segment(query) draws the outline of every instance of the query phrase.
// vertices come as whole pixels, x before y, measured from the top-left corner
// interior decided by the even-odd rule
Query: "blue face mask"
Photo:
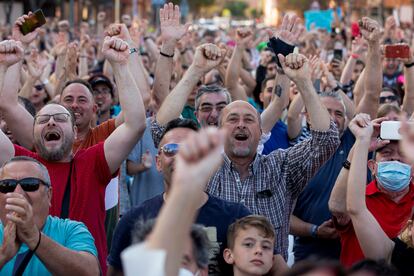
[[[386,190],[392,192],[399,192],[405,189],[409,185],[411,178],[411,168],[409,165],[396,161],[388,161],[384,162],[379,162],[377,170],[377,180],[380,185]]]

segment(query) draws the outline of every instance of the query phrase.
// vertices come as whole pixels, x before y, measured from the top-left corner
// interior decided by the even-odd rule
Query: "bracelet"
[[[318,226],[316,225],[312,225],[311,230],[311,237],[316,238],[317,238],[317,234]]]
[[[173,58],[174,57],[174,53],[171,55],[166,54],[161,51],[160,50],[160,55],[165,56],[163,57]]]
[[[410,67],[414,66],[414,62],[408,64],[404,64],[404,66],[407,68],[412,68]]]
[[[350,169],[351,163],[347,160],[345,160],[342,165],[342,167],[348,170]]]
[[[357,59],[360,57],[358,54],[352,53],[351,56],[352,58]]]
[[[138,53],[139,53],[139,48],[130,48],[129,50],[129,54]]]
[[[39,229],[39,238],[37,243],[35,247],[32,251],[32,252],[36,252],[36,251],[38,248],[40,244],[41,240],[41,232]]]

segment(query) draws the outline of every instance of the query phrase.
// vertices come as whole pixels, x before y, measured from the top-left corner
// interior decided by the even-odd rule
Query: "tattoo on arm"
[[[274,94],[280,98],[282,93],[282,89],[281,85],[276,85],[274,89]]]

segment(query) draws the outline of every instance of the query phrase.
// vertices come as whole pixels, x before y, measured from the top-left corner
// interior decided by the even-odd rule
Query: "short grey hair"
[[[215,94],[223,93],[226,97],[226,104],[229,104],[232,100],[229,91],[225,88],[221,86],[213,84],[214,85],[204,85],[199,88],[196,95],[195,100],[195,109],[198,110],[200,103],[200,99],[202,95],[206,94],[210,94],[217,93]]]
[[[343,105],[344,109],[344,113],[346,113],[346,106],[343,99],[339,93],[341,92],[333,91],[327,91],[325,92],[320,92],[319,95],[320,98],[328,98],[326,97],[332,98],[338,101]]]
[[[24,162],[22,161],[28,162],[32,162],[34,163],[40,168],[44,182],[50,186],[51,186],[51,182],[49,174],[47,168],[41,163],[37,160],[33,158],[26,156],[16,156],[5,162],[1,168],[0,169],[1,175],[5,166],[12,163],[19,162]]]
[[[191,234],[190,232],[192,242],[193,252],[198,268],[203,269],[208,267],[209,259],[209,251],[211,247],[211,243],[203,226],[198,224],[193,224],[191,228]],[[143,220],[138,220],[135,225],[134,229],[132,233],[132,243],[136,243],[143,242],[152,230],[155,224],[155,219],[150,219],[145,221]]]

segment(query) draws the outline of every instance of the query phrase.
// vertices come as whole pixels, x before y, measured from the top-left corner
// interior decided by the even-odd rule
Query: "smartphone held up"
[[[20,29],[23,35],[25,35],[32,32],[37,28],[45,24],[46,22],[45,16],[44,15],[41,9],[39,9],[30,15],[20,27]]]

